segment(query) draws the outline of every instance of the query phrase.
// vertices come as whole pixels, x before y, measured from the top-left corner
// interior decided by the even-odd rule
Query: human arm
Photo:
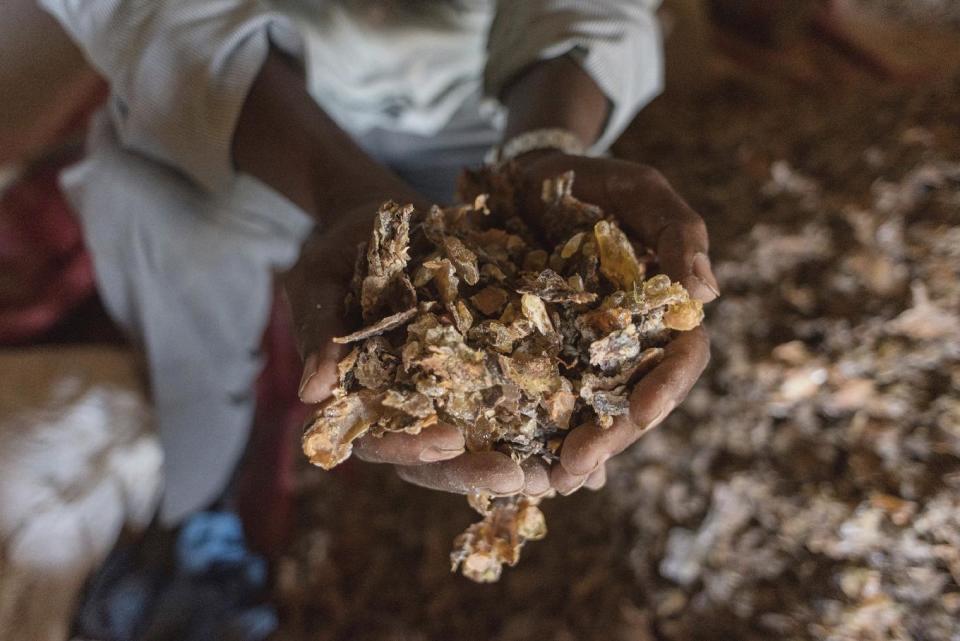
[[[341,354],[328,339],[343,332],[343,299],[353,268],[357,242],[367,238],[377,205],[389,198],[425,206],[423,199],[384,167],[370,159],[321,110],[306,92],[295,33],[283,17],[260,11],[253,2],[193,3],[175,0],[91,0],[86,3],[44,0],[44,5],[60,20],[91,62],[112,84],[108,112],[120,143],[129,150],[176,169],[200,191],[214,194],[230,189],[240,173],[252,175],[291,201],[316,222],[295,266],[281,277],[294,312],[297,336],[307,362],[303,398],[311,404],[323,400],[330,393],[329,375]],[[439,428],[416,438],[397,434],[357,447],[357,456],[378,462],[410,463],[454,457],[463,450],[463,440],[455,430]],[[518,467],[510,461],[458,457],[438,489],[458,489],[468,483],[479,485],[503,463],[508,474],[521,475]]]
[[[336,365],[345,354],[345,347],[332,342],[333,337],[348,333],[343,316],[345,294],[352,277],[358,244],[369,238],[373,213],[382,202],[391,199],[426,207],[428,203],[392,173],[368,156],[307,95],[302,76],[293,61],[275,52],[268,57],[241,111],[234,140],[234,158],[238,169],[255,176],[287,196],[319,223],[304,245],[298,262],[282,279],[294,315],[295,329],[305,361],[299,397],[311,405],[328,399],[337,382]],[[359,439],[353,451],[359,458],[371,462],[428,468],[419,484],[444,491],[463,492],[485,489],[497,493],[513,493],[523,485],[523,475],[518,465],[499,453],[464,453],[464,440],[458,429],[441,423],[415,436],[397,432]]]
[[[601,152],[625,124],[650,93],[658,91],[659,52],[635,43],[649,32],[645,26],[652,17],[652,7],[647,3],[632,3],[634,14],[623,14],[623,2],[591,2],[592,20],[598,20],[605,4],[609,21],[623,20],[618,32],[632,34],[632,45],[621,40],[618,64],[611,66],[617,37],[603,41],[601,56],[590,50],[590,38],[579,41],[580,51],[571,48],[562,56],[538,61],[523,67],[503,86],[501,100],[509,111],[505,140],[524,132],[545,128],[563,128],[576,135],[585,148]],[[717,284],[710,267],[706,227],[701,219],[674,191],[655,169],[626,161],[564,154],[554,150],[537,150],[517,158],[528,210],[535,225],[543,180],[571,170],[575,171],[574,195],[617,216],[629,232],[658,253],[661,269],[675,281],[682,282],[695,298],[707,302],[718,296]],[[605,431],[592,423],[573,429],[563,444],[560,463],[550,470],[552,485],[564,494],[601,475],[604,462],[633,443],[640,435],[663,420],[684,398],[709,361],[709,341],[705,330],[700,328],[680,335],[671,343],[661,364],[639,382],[631,394],[631,412]],[[575,33],[585,30],[567,26],[553,33]],[[647,87],[644,91],[629,91],[623,87]],[[619,28],[611,27],[606,33],[615,34]],[[616,83],[608,80],[623,73]],[[525,27],[537,30],[533,22]],[[520,33],[523,25],[513,28]]]
[[[507,138],[529,128],[556,125],[555,111],[593,108],[600,119],[600,130],[586,133],[589,153],[602,153],[616,140],[638,111],[662,90],[663,82],[662,49],[658,22],[655,13],[660,0],[526,0],[522,2],[498,0],[496,16],[491,27],[488,44],[488,58],[484,75],[484,89],[488,96],[499,100],[508,108]],[[546,70],[548,65],[561,58],[576,65],[592,82],[593,89],[605,97],[604,108],[592,101],[586,103],[583,83],[564,73]],[[536,84],[539,77],[551,76],[537,99],[537,111],[518,111],[520,94],[526,90],[518,83]],[[545,125],[547,114],[553,122]]]
[[[64,142],[64,137],[74,133],[75,120],[102,99],[102,82],[94,71],[87,66],[80,51],[53,19],[39,8],[34,0],[4,0],[0,5],[0,97],[0,165],[28,161]],[[37,47],[36,42],[43,42],[43,47]]]
[[[611,115],[617,106],[573,56],[566,55],[532,64],[507,85],[503,98],[509,113],[508,135],[543,127],[561,127],[575,131],[586,147],[596,144],[609,130]],[[577,485],[586,477],[577,466],[580,458],[598,461],[622,449],[666,407],[679,401],[696,379],[706,361],[705,340],[679,340],[661,369],[651,375],[650,380],[669,379],[668,386],[640,388],[634,393],[643,412],[655,411],[650,417],[638,412],[631,424],[620,424],[598,436],[584,426],[572,434],[568,452],[582,450],[580,456],[567,455],[570,464],[554,467],[554,486],[561,490]],[[614,195],[630,200],[639,189],[647,201],[665,196],[654,173],[631,163],[547,154],[531,154],[522,160],[530,185],[529,192],[538,194],[541,180],[574,167],[581,176],[577,181],[591,183],[605,192],[587,199],[605,204],[612,196],[606,193],[608,177],[618,176],[625,187],[629,187],[630,193]],[[698,218],[677,198],[662,205],[663,217],[693,232],[678,245],[673,237],[658,243],[661,236],[674,234],[674,223],[656,229],[657,221],[645,214],[633,221],[633,211],[617,212],[634,225],[633,232],[672,251],[662,251],[667,272],[709,299],[709,288],[692,276],[694,256],[686,266],[682,264],[694,253],[706,254],[706,235]],[[466,491],[477,486],[459,474],[450,474],[455,462],[401,467],[403,478],[422,485]],[[351,244],[342,242],[352,234],[336,233],[337,246],[326,246],[323,238],[318,239],[323,252],[305,251],[304,261],[312,255],[324,256],[324,260],[301,270],[312,279],[312,286],[306,289],[314,295],[326,290],[315,287],[317,275],[330,271],[332,264],[344,268],[336,280],[346,282],[353,261],[328,258]],[[319,159],[310,154],[326,155],[324,141],[332,141],[331,150],[341,152],[348,141],[322,134],[316,144],[305,144],[303,158],[292,163],[296,167],[317,166]],[[318,397],[324,397],[335,381],[333,367],[322,367],[305,383],[306,399],[314,399],[310,389],[319,390]],[[336,294],[323,299],[309,299],[302,307],[304,316],[325,314],[322,310],[339,309],[343,290],[331,287]],[[371,439],[357,447],[358,456],[376,459],[383,456],[392,438],[417,440],[393,434],[386,440]],[[305,127],[294,127],[289,137],[279,133],[276,141],[296,160]],[[331,318],[326,322],[310,321],[309,326],[331,328],[319,344],[333,351],[317,361],[328,365],[336,362],[337,349],[328,343],[337,319]],[[347,152],[334,170],[337,184],[350,184],[353,160]],[[289,181],[290,171],[270,161],[261,163],[263,169]],[[538,469],[526,469],[527,491],[536,481],[543,488],[544,475]],[[288,107],[280,108],[274,120],[288,119],[298,109]],[[511,473],[499,490],[509,494],[508,487],[518,479]],[[307,190],[302,197],[309,203],[330,195],[314,195]],[[446,446],[460,445],[454,430]],[[631,209],[618,202],[607,209]],[[263,92],[272,98],[263,104],[272,105],[275,92]],[[308,362],[307,375],[316,363]],[[497,475],[484,471],[485,479]],[[258,154],[247,155],[256,161]],[[574,446],[580,438],[583,445]],[[599,467],[587,461],[586,466]]]

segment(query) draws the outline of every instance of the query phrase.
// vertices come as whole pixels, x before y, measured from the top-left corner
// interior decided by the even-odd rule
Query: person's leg
[[[247,441],[254,405],[253,385],[262,365],[259,350],[272,301],[274,273],[289,266],[297,258],[300,242],[310,228],[310,221],[287,201],[250,178],[241,177],[229,193],[214,197],[202,192],[175,171],[118,147],[107,119],[99,118],[92,133],[89,157],[64,175],[64,185],[82,220],[86,240],[92,254],[100,290],[109,312],[145,352],[164,454],[166,483],[161,510],[161,520],[171,525],[215,500],[222,492]]]

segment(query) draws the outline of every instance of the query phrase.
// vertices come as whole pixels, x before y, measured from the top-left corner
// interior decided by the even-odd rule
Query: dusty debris
[[[703,318],[702,304],[663,274],[645,279],[647,269],[627,235],[597,207],[579,202],[571,195],[572,173],[547,182],[544,193],[553,230],[567,234],[547,249],[537,245],[504,195],[465,194],[465,199],[482,207],[433,208],[419,216],[410,208],[387,203],[379,211],[347,304],[357,301],[368,327],[334,341],[358,345],[338,366],[340,387],[330,400],[318,407],[305,430],[302,447],[312,463],[329,470],[350,456],[354,439],[395,431],[417,433],[440,421],[462,429],[469,451],[497,450],[521,462],[533,456],[554,463],[563,436],[571,427],[593,421],[609,428],[614,417],[629,413],[629,386],[654,366],[673,333],[696,328]],[[542,514],[528,498],[495,499],[481,521],[457,539],[452,565],[476,581],[497,581],[502,564],[515,565],[524,541],[540,538],[547,532]],[[501,179],[483,171],[466,179],[467,189],[497,189]],[[397,292],[405,292],[398,312]]]

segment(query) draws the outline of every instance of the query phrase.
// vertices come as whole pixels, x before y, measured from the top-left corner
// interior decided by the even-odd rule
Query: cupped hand
[[[705,303],[715,299],[719,293],[708,255],[708,234],[703,220],[677,195],[663,176],[651,168],[627,161],[566,155],[558,152],[535,152],[520,158],[517,163],[524,206],[529,222],[535,226],[544,206],[541,199],[543,181],[569,171],[574,171],[573,195],[583,201],[597,205],[620,221],[626,232],[657,253],[660,269],[674,281],[682,283],[693,297]],[[603,484],[605,462],[628,447],[647,431],[657,425],[682,402],[709,362],[710,346],[707,331],[702,327],[680,333],[667,345],[662,361],[638,382],[631,392],[629,413],[616,419],[611,427],[604,430],[593,422],[578,426],[567,435],[561,448],[560,461],[549,469],[550,485],[561,494],[570,494],[581,486],[596,487]]]
[[[295,333],[305,365],[298,395],[304,403],[319,404],[330,398],[338,382],[336,366],[348,350],[347,346],[334,343],[332,339],[356,329],[359,321],[347,318],[344,303],[353,275],[359,244],[369,239],[376,210],[388,197],[358,205],[325,227],[314,231],[304,244],[297,264],[284,275],[283,282],[293,315]],[[482,491],[505,495],[518,493],[525,485],[524,471],[510,457],[496,452],[465,453],[463,436],[455,426],[439,424],[424,429],[420,434],[388,433],[380,437],[366,436],[354,441],[354,454],[363,461],[396,465],[400,476],[411,483],[443,491],[462,493]],[[546,484],[546,474],[538,469],[538,480]],[[412,200],[419,207],[425,207],[422,201]]]

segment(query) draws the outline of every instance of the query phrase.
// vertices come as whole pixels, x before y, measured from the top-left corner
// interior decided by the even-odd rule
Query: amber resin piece
[[[599,251],[601,273],[622,290],[631,291],[638,282],[643,278],[644,268],[638,260],[631,242],[615,223],[604,220],[596,223],[594,227],[594,233]]]
[[[348,458],[352,452],[352,442],[365,434],[381,415],[379,395],[367,389],[338,398],[334,397],[319,407],[309,422],[302,439],[303,449],[310,462],[327,470],[331,469]]]
[[[676,332],[692,329],[703,320],[702,305],[664,274],[644,279],[646,270],[627,234],[598,208],[572,197],[572,173],[544,183],[545,229],[551,245],[543,247],[518,210],[508,169],[504,174],[476,173],[469,178],[472,189],[482,185],[494,191],[489,198],[480,193],[467,194],[466,204],[444,209],[435,206],[418,218],[410,208],[387,202],[376,214],[373,232],[357,264],[348,311],[364,318],[364,328],[334,340],[353,347],[337,367],[338,385],[331,398],[317,409],[304,434],[303,449],[313,463],[328,470],[350,456],[353,440],[368,435],[374,439],[390,431],[417,434],[440,422],[461,429],[468,451],[499,451],[519,462],[537,458],[548,464],[556,463],[566,434],[576,426],[593,421],[605,429],[629,412],[631,387],[662,360],[664,346]],[[451,559],[453,566],[475,581],[497,581],[504,565],[516,565],[524,542],[545,536],[545,519],[532,498],[473,496],[470,501],[484,517],[457,539]]]
[[[471,297],[470,300],[480,312],[487,316],[493,316],[499,314],[503,309],[509,299],[509,293],[501,287],[493,286],[488,286]]]
[[[668,305],[663,317],[663,323],[669,329],[681,331],[688,331],[700,325],[704,316],[702,302],[692,299],[684,302]]]
[[[543,539],[547,532],[546,522],[542,512],[537,506],[538,500],[530,497],[513,497],[492,499],[484,495],[474,495],[469,498],[470,504],[484,517],[481,521],[472,525],[454,541],[454,548],[450,555],[452,571],[461,570],[464,576],[478,582],[496,582],[500,578],[504,564],[514,566],[519,561],[521,549],[527,541]]]

